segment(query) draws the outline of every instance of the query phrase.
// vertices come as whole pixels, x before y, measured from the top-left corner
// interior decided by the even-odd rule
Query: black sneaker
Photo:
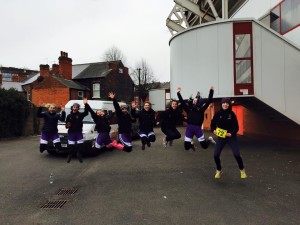
[[[77,157],[80,163],[82,163],[83,162],[81,153],[79,152],[77,152]]]
[[[147,142],[147,146],[150,147],[151,147],[151,142],[149,142],[151,141]]]
[[[145,146],[146,145],[142,144],[141,149],[144,150],[145,150]]]
[[[69,154],[67,158],[67,163],[70,163],[72,156],[72,154]]]

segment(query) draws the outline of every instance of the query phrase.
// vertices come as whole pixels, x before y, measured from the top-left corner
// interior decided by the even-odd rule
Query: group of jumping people
[[[115,97],[115,93],[109,92],[108,97],[113,100],[118,127],[118,141],[112,141],[110,137],[110,116],[104,110],[100,109],[95,112],[89,105],[86,97],[83,101],[84,105],[84,112],[79,112],[80,105],[77,102],[72,105],[70,114],[66,117],[65,108],[61,107],[61,113],[56,113],[55,105],[48,105],[48,111],[42,112],[42,105],[38,108],[37,116],[45,120],[40,140],[40,153],[46,150],[49,139],[51,139],[57,149],[61,149],[61,145],[57,127],[58,121],[65,121],[68,132],[68,153],[67,162],[69,163],[74,154],[82,164],[83,144],[84,141],[82,131],[84,117],[90,113],[95,123],[98,134],[96,139],[95,148],[99,149],[104,148],[110,151],[114,148],[127,152],[132,152],[132,140],[131,136],[132,124],[137,118],[139,121],[139,134],[141,142],[141,149],[145,150],[146,146],[151,148],[151,144],[157,140],[154,131],[154,125],[161,125],[161,131],[166,135],[163,139],[163,147],[172,146],[173,141],[181,138],[181,134],[177,129],[177,124],[184,121],[187,123],[184,141],[184,146],[185,150],[195,150],[195,145],[192,138],[195,136],[203,149],[207,149],[211,143],[214,145],[214,160],[216,164],[216,168],[215,179],[221,178],[222,170],[220,156],[222,151],[226,144],[230,146],[240,169],[240,174],[242,179],[247,178],[244,167],[237,140],[237,133],[239,129],[237,118],[231,107],[231,102],[229,98],[223,98],[221,102],[221,108],[214,116],[211,122],[211,132],[218,137],[216,142],[210,135],[206,140],[202,128],[202,124],[204,120],[205,111],[213,101],[214,87],[212,86],[209,91],[209,95],[207,99],[203,99],[198,91],[196,96],[185,101],[181,95],[181,88],[177,88],[177,95],[181,107],[180,108],[177,100],[171,100],[170,105],[166,110],[160,113],[157,119],[155,111],[153,110],[149,101],[144,102],[143,108],[137,111],[137,105],[132,101],[130,110],[127,104],[119,104]],[[183,115],[182,110],[186,112],[186,116]]]

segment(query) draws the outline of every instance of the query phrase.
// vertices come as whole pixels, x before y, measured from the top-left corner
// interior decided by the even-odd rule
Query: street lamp
[[[141,103],[140,105],[141,101],[140,92],[141,92],[140,87],[140,74],[141,68],[137,68],[138,74],[138,99],[139,109],[141,109]]]

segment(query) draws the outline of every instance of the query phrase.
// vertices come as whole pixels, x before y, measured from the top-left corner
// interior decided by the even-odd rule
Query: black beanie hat
[[[228,98],[223,98],[221,101],[222,105],[224,103],[226,103],[230,104],[230,99]]]

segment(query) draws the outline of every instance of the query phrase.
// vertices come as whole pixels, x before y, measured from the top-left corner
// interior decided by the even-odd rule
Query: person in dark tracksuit
[[[118,136],[119,140],[121,143],[112,142],[112,146],[116,148],[127,152],[131,152],[132,150],[132,141],[131,137],[132,127],[132,122],[134,122],[134,119],[133,119],[128,111],[129,107],[125,104],[120,106],[116,99],[115,98],[115,93],[111,92],[110,91],[108,97],[109,97],[113,100],[113,104],[114,106],[118,124]]]
[[[207,149],[210,143],[214,143],[215,145],[215,142],[211,136],[206,141],[202,130],[202,124],[204,120],[204,115],[205,111],[209,106],[212,101],[214,90],[213,85],[210,89],[208,99],[204,102],[199,102],[200,98],[200,94],[199,96],[197,95],[193,100],[188,103],[190,104],[186,104],[181,95],[181,88],[177,88],[177,95],[182,106],[187,115],[187,124],[185,136],[184,146],[186,150],[192,149],[195,150],[195,148],[193,142],[192,143],[194,134],[197,138],[202,148]]]
[[[82,158],[83,146],[84,141],[82,131],[83,125],[83,121],[84,117],[88,115],[88,109],[86,105],[87,101],[86,97],[83,101],[83,102],[85,106],[84,112],[79,112],[80,105],[78,103],[74,103],[71,108],[71,113],[67,116],[66,121],[66,128],[68,128],[68,142],[69,152],[67,160],[67,163],[69,163],[74,153],[76,153],[78,159],[81,164],[83,162]]]
[[[61,111],[60,113],[56,113],[56,109],[55,105],[51,104],[48,107],[48,111],[44,112],[42,112],[42,110],[43,104],[41,104],[37,111],[37,117],[42,118],[44,118],[44,127],[43,125],[40,141],[40,151],[41,153],[47,149],[48,141],[51,139],[56,149],[60,150],[61,148],[61,144],[60,139],[58,133],[57,125],[59,121],[63,122],[64,121],[66,116],[65,109],[64,107],[61,107]]]
[[[138,118],[139,120],[139,135],[141,139],[142,145],[142,150],[145,150],[145,146],[146,144],[149,148],[151,146],[151,142],[155,142],[156,138],[154,131],[155,119],[155,112],[151,107],[151,103],[147,101],[146,101],[142,110],[140,111],[136,111],[137,106],[133,101],[132,106],[131,114],[133,118]]]
[[[166,147],[169,142],[169,146],[172,146],[173,140],[182,138],[180,132],[176,129],[176,125],[184,119],[181,111],[179,111],[178,106],[178,102],[175,100],[171,100],[170,105],[170,107],[160,114],[159,117],[161,128],[162,132],[167,136],[163,138],[163,146]]]
[[[220,156],[223,149],[227,143],[231,148],[234,156],[238,164],[240,170],[240,174],[242,179],[247,178],[244,167],[243,161],[240,152],[237,140],[237,133],[239,129],[237,118],[235,114],[232,110],[231,102],[229,98],[223,98],[221,102],[222,106],[220,111],[216,112],[211,122],[211,130],[214,134],[218,136],[214,151],[214,158],[216,165],[216,171],[215,178],[217,179],[221,178],[222,170]]]
[[[92,117],[96,125],[95,128],[97,130],[98,134],[96,138],[95,148],[98,149],[102,148],[111,151],[112,149],[113,148],[108,145],[111,144],[110,131],[111,129],[110,122],[109,120],[111,115],[108,115],[104,110],[100,109],[96,110],[96,112],[92,109],[88,103],[87,102],[86,106]]]

